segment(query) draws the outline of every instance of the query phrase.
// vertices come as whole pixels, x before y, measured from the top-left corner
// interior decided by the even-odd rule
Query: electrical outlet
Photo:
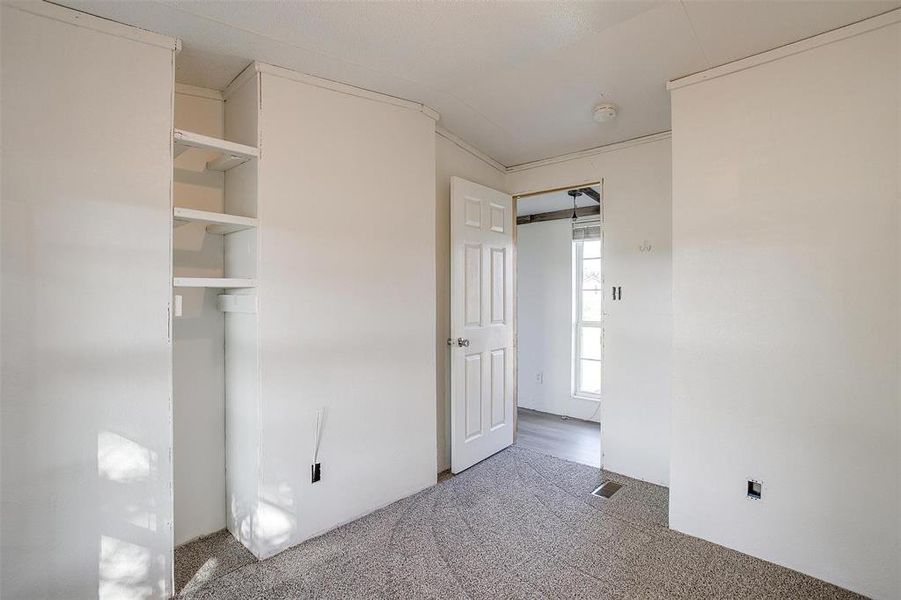
[[[540,384],[543,384],[543,372],[538,372],[536,375],[536,382]]]
[[[747,479],[747,498],[755,500],[762,500],[762,489],[763,483],[760,481],[752,479]]]
[[[312,473],[312,483],[315,483],[321,480],[321,463],[316,463],[311,467]]]

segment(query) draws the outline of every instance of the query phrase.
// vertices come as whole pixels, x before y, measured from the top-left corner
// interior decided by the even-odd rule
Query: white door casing
[[[512,196],[457,177],[451,177],[451,336],[448,349],[451,355],[451,471],[458,473],[512,444],[514,436],[514,386],[513,253],[514,217]]]

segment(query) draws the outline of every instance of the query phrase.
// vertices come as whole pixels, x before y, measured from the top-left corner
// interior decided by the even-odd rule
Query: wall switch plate
[[[321,480],[321,463],[316,463],[311,467],[312,475],[312,483],[315,483]]]

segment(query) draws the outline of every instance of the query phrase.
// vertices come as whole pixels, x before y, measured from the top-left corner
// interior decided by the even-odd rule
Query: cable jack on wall
[[[321,434],[322,425],[324,416],[325,408],[324,407],[317,409],[314,435],[313,455],[311,471],[311,482],[315,483],[321,480],[321,465],[318,460],[318,456]]]

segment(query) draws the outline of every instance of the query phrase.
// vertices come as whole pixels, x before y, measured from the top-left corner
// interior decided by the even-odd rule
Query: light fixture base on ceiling
[[[616,117],[617,111],[617,107],[613,104],[606,103],[596,105],[593,110],[593,120],[600,123],[611,121]]]

